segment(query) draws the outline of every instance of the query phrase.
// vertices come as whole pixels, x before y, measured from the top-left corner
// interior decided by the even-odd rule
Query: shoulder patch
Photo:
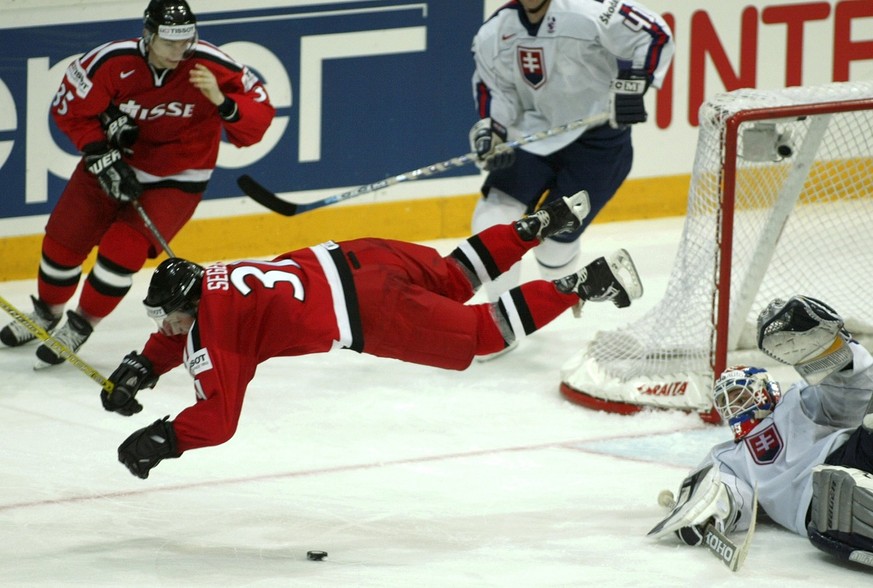
[[[201,348],[194,353],[188,356],[186,366],[192,377],[195,377],[201,373],[212,369],[211,359],[210,359],[207,348]]]
[[[76,89],[76,94],[81,98],[87,97],[93,85],[78,59],[70,64],[66,71],[66,77],[71,86]]]

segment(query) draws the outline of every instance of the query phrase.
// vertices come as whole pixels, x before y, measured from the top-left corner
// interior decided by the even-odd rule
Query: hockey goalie
[[[758,504],[773,522],[787,530],[808,537],[814,546],[840,559],[873,566],[873,356],[848,333],[840,316],[829,305],[808,296],[794,296],[788,300],[776,299],[761,312],[757,325],[760,350],[780,362],[791,366],[804,378],[784,392],[763,368],[741,366],[728,369],[717,379],[712,395],[715,408],[733,432],[733,439],[713,446],[696,470],[682,482],[676,500],[669,491],[663,491],[658,501],[672,511],[648,533],[655,539],[672,539],[688,545],[704,545],[736,571],[747,553]],[[746,538],[738,547],[729,535],[747,530]]]

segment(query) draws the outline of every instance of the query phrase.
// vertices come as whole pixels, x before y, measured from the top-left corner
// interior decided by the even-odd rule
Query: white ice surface
[[[635,255],[647,292],[630,310],[590,303],[578,321],[568,313],[502,358],[455,373],[340,351],[310,357],[274,359],[262,365],[248,392],[238,433],[230,442],[160,463],[147,481],[134,478],[116,460],[116,447],[129,433],[165,415],[174,415],[195,399],[189,376],[179,369],[163,377],[157,388],[140,394],[146,410],[128,419],[102,410],[97,385],[69,364],[35,373],[31,368],[33,347],[0,350],[0,586],[210,586],[393,587],[736,586],[871,586],[869,568],[844,566],[811,546],[805,539],[762,520],[744,567],[735,575],[704,549],[648,540],[645,533],[664,516],[656,497],[663,488],[674,490],[713,443],[728,438],[728,431],[680,413],[648,413],[627,417],[593,412],[563,400],[558,390],[560,366],[597,330],[623,325],[655,303],[664,289],[681,229],[681,219],[593,225],[583,240],[586,260],[622,246]],[[140,306],[150,271],[138,275],[129,297],[99,327],[79,355],[106,376],[129,350],[140,349],[151,327]],[[0,294],[27,311],[34,281],[0,283]],[[327,550],[324,562],[307,561],[307,550]],[[523,274],[532,278],[537,270],[526,259]],[[438,242],[441,251],[454,243]]]

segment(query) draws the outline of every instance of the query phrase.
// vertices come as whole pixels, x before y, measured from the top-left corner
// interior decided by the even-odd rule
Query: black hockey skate
[[[73,311],[67,311],[68,321],[51,336],[65,347],[75,354],[91,335],[93,328],[85,318]],[[41,369],[62,363],[65,359],[44,343],[37,348],[34,369]]]
[[[36,339],[36,336],[25,326],[17,321],[13,321],[0,330],[0,342],[9,347],[18,347]],[[60,320],[61,316],[54,316],[51,312],[47,304],[31,295],[34,307],[34,312],[26,315],[31,321],[46,331],[51,332],[57,325]]]
[[[583,190],[571,196],[560,198],[545,205],[533,214],[515,222],[516,229],[523,240],[530,241],[537,239],[541,240],[558,234],[572,231],[578,228],[590,211],[590,204],[587,192]]]
[[[602,301],[611,300],[617,307],[622,308],[629,306],[632,300],[642,297],[643,289],[640,278],[633,261],[627,251],[623,249],[619,249],[607,257],[601,257],[596,259],[576,273],[554,281],[558,290],[567,293],[575,293],[584,301]]]

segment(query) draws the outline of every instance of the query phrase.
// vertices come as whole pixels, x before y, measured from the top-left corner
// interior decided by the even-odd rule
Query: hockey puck
[[[658,502],[660,506],[668,508],[672,508],[676,505],[675,499],[673,493],[669,490],[662,490],[658,497]]]
[[[327,552],[323,551],[307,551],[307,559],[314,561],[320,561],[327,557]]]

